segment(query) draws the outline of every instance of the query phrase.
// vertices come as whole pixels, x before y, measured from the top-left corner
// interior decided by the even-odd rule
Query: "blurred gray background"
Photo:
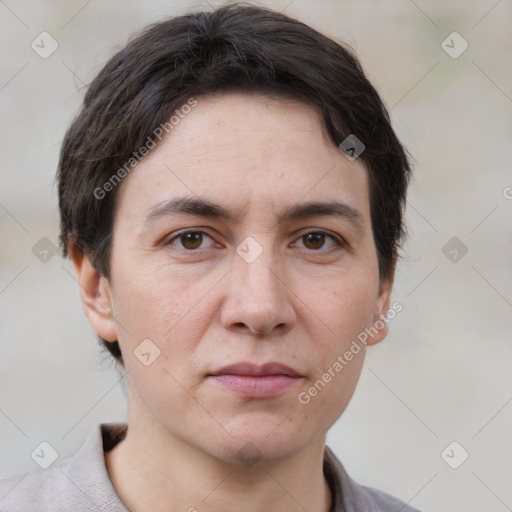
[[[366,365],[352,402],[327,439],[354,479],[397,496],[423,511],[512,511],[512,374],[511,370],[512,290],[511,252],[512,232],[512,2],[491,0],[438,2],[431,0],[358,1],[352,0],[278,0],[259,2],[300,19],[331,36],[354,46],[366,71],[387,104],[396,130],[416,160],[407,211],[409,235],[398,270],[393,299],[402,303],[405,309],[391,322],[389,338],[368,350]],[[0,0],[0,37],[3,50],[0,77],[1,130],[0,225],[0,477],[37,468],[30,454],[43,441],[49,442],[63,459],[75,452],[96,423],[125,420],[126,406],[122,383],[107,356],[99,350],[94,334],[83,314],[70,262],[51,252],[58,236],[57,198],[53,183],[61,140],[83,97],[85,86],[134,31],[165,16],[181,14],[191,8],[208,7],[208,3],[157,1],[30,1]]]

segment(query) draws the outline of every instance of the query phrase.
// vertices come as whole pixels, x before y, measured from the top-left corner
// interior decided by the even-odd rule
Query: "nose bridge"
[[[247,237],[236,249],[236,255],[234,265],[234,274],[237,280],[240,292],[250,293],[263,296],[280,294],[279,280],[277,276],[277,272],[278,262],[271,243],[270,236],[263,242],[263,237],[259,237],[259,241],[252,237]]]
[[[293,311],[288,290],[283,281],[284,276],[279,276],[279,261],[271,243],[271,237],[266,237],[266,243],[263,236],[257,240],[253,237],[248,237],[237,247],[231,274],[231,285],[224,320],[231,325],[239,325],[243,324],[251,330],[262,333],[267,333],[277,326],[290,325],[293,318]]]

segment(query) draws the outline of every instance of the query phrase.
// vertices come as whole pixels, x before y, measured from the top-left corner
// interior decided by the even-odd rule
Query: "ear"
[[[388,278],[380,280],[378,297],[377,297],[373,314],[373,319],[372,323],[368,328],[369,335],[367,341],[367,345],[375,345],[384,339],[388,333],[388,325],[386,319],[386,314],[389,310],[390,306],[390,297],[394,279],[396,260],[396,253],[393,259],[393,261],[391,270]]]
[[[83,309],[91,325],[96,333],[104,339],[108,341],[117,341],[117,335],[116,324],[112,314],[113,309],[111,295],[110,285],[107,279],[99,274],[93,266],[88,256],[75,244],[70,242],[68,246],[68,251],[70,255],[77,275],[77,279],[80,287],[80,293]]]

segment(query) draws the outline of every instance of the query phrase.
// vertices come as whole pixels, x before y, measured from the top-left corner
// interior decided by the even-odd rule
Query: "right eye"
[[[175,242],[179,242],[178,248],[183,249],[190,252],[200,249],[202,244],[205,239],[209,239],[215,242],[212,238],[203,231],[192,230],[188,230],[177,234],[168,241],[166,245],[174,245],[176,246]]]

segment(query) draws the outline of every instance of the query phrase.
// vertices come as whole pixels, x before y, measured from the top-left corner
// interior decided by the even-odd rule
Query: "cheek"
[[[362,269],[358,272],[354,270],[347,276],[338,275],[328,286],[321,289],[313,301],[311,296],[302,298],[311,307],[310,320],[304,323],[312,327],[309,338],[314,340],[312,361],[316,361],[310,380],[303,390],[305,394],[301,403],[312,412],[323,410],[322,414],[327,425],[336,420],[346,407],[354,391],[362,369],[366,347],[358,338],[371,321],[375,299],[378,290],[377,279],[371,271]]]
[[[351,268],[349,272],[336,274],[314,297],[304,296],[303,300],[311,307],[311,311],[315,313],[326,334],[327,344],[330,349],[323,351],[331,357],[333,352],[343,351],[359,333],[369,326],[372,320],[375,303],[378,293],[378,275],[372,268],[361,267],[360,269]]]
[[[195,385],[190,376],[196,358],[196,354],[207,329],[218,309],[212,301],[215,297],[211,292],[220,276],[213,275],[202,278],[185,275],[178,275],[169,271],[169,267],[161,264],[142,263],[135,264],[127,262],[119,262],[113,289],[114,316],[118,322],[118,338],[127,369],[132,365],[137,369],[141,363],[134,356],[134,351],[147,338],[157,346],[160,353],[152,366],[167,370],[184,384],[191,386]],[[157,377],[169,380],[172,387],[172,378],[168,372]]]
[[[295,398],[296,402],[296,416],[303,424],[312,425],[312,429],[316,431],[327,432],[331,426],[335,423],[345,410],[353,395],[359,379],[365,355],[365,347],[357,345],[353,346],[350,340],[341,336],[331,338],[331,342],[321,354],[316,354],[316,360],[321,362],[300,390]]]
[[[204,334],[204,312],[207,302],[200,302],[200,298],[205,294],[201,286],[193,287],[183,279],[171,277],[142,265],[131,273],[128,267],[117,274],[114,298],[116,320],[125,327],[118,329],[118,337],[133,394],[137,397],[131,404],[143,404],[148,411],[163,424],[170,424],[174,421],[171,413],[187,411],[187,416],[201,413],[194,405],[187,390],[191,390],[195,384],[192,376],[191,367],[194,353]],[[147,340],[152,340],[145,351],[150,353],[150,364],[146,366],[140,348]],[[180,421],[185,418],[179,415]],[[140,270],[144,268],[144,275]]]
[[[170,333],[180,322],[186,313],[198,299],[196,288],[181,277],[172,275],[163,265],[152,264],[151,260],[139,261],[135,256],[130,259],[120,259],[116,261],[117,266],[116,273],[113,277],[113,291],[114,313],[118,319],[129,326],[128,331],[138,338],[143,337],[153,338],[162,342],[166,333]],[[121,330],[120,337],[126,338]]]

